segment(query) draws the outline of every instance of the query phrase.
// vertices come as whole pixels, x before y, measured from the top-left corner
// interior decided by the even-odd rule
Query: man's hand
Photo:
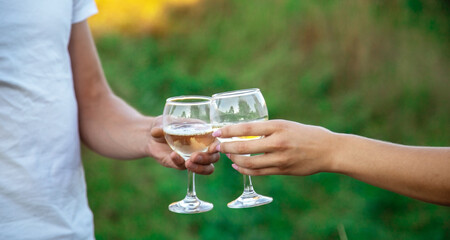
[[[198,152],[194,153],[188,161],[185,161],[182,157],[172,150],[165,140],[163,130],[161,126],[162,124],[162,117],[161,116],[154,118],[151,128],[151,136],[149,142],[148,149],[149,155],[158,161],[162,165],[166,167],[174,168],[182,170],[186,168],[191,171],[199,174],[208,175],[214,171],[214,167],[213,163],[217,162],[220,156],[219,153],[212,153]]]
[[[163,166],[179,169],[188,169],[200,174],[211,174],[214,169],[213,163],[219,160],[219,154],[194,153],[190,160],[186,161],[170,149],[165,140],[163,131],[161,127],[161,117],[152,118],[144,116],[114,94],[110,88],[103,73],[92,36],[86,20],[72,25],[71,36],[68,49],[70,54],[74,81],[74,85],[79,111],[79,125],[81,140],[92,150],[104,156],[116,159],[135,159],[149,156],[154,158]],[[151,125],[151,132],[149,132],[149,121]]]

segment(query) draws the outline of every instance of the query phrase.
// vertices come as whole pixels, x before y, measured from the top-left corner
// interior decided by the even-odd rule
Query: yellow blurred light
[[[197,4],[201,0],[133,0],[129,1],[117,0],[96,0],[99,11],[99,13],[89,19],[89,23],[93,32],[96,36],[108,33],[116,33],[135,34],[155,32],[163,32],[167,28],[168,20],[168,13],[167,9],[170,7],[185,7]]]

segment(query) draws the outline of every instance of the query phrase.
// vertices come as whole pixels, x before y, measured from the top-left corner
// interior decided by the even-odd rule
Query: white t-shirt
[[[77,105],[74,90],[68,47],[68,43],[72,24],[84,20],[98,11],[93,0],[0,0],[0,239],[93,239],[93,216],[88,206],[83,168],[80,156],[80,142],[78,128]]]

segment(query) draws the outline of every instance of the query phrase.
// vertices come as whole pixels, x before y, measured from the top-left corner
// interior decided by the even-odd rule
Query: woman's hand
[[[218,145],[211,146],[209,150],[211,153],[219,151],[227,154],[234,163],[233,167],[243,174],[252,175],[296,175],[303,176],[321,172],[328,172],[341,173],[370,184],[404,195],[424,201],[449,206],[450,202],[450,147],[432,147],[410,146],[395,144],[348,134],[336,134],[324,128],[287,121],[277,120],[264,122],[239,124],[225,127],[213,133],[213,136],[225,138],[244,136],[265,136],[258,140],[222,143]],[[237,154],[256,154],[261,153],[261,155],[251,156],[242,156]]]
[[[216,137],[227,138],[243,136],[263,136],[263,138],[257,140],[230,142],[215,144],[210,147],[209,152],[212,153],[219,151],[226,154],[234,162],[233,167],[243,174],[250,175],[297,175],[301,176],[310,175],[319,172],[326,171],[332,166],[332,152],[336,145],[332,142],[334,139],[334,134],[330,131],[321,127],[306,125],[289,121],[281,120],[271,120],[264,122],[238,124],[224,127],[212,134]],[[261,154],[253,156],[243,156],[243,154]]]

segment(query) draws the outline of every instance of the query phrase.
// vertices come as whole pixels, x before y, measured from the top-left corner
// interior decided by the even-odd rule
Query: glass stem
[[[186,198],[189,199],[196,199],[195,184],[195,173],[188,171],[188,182],[187,193]]]
[[[253,193],[254,191],[252,184],[251,177],[252,176],[247,175],[243,175],[244,185],[244,194],[246,194]]]
[[[248,175],[243,175],[244,189],[243,195],[244,194],[250,194],[254,192],[253,186],[252,184],[251,177]],[[241,156],[252,156],[249,154],[244,154]]]

